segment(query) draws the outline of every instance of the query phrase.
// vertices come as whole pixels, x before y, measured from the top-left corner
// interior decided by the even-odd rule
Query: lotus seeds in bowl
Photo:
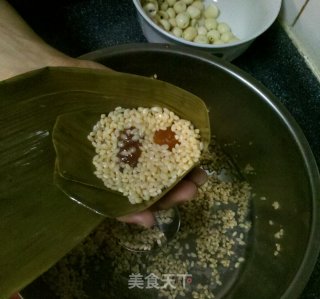
[[[155,23],[166,31],[178,38],[183,38],[184,40],[202,44],[211,44],[218,45],[237,41],[238,39],[232,32],[230,27],[227,23],[218,21],[220,11],[218,6],[213,3],[206,5],[203,1],[185,0],[142,0],[141,4],[145,12]]]
[[[181,118],[166,108],[156,107],[148,108],[140,107],[136,109],[128,109],[117,107],[114,111],[110,112],[107,116],[103,114],[88,137],[97,151],[93,159],[93,163],[96,168],[95,175],[103,181],[106,187],[122,193],[133,204],[148,200],[161,194],[164,189],[172,185],[178,178],[182,176],[194,165],[199,162],[203,145],[200,139],[199,130],[194,128],[193,124],[189,121]]]

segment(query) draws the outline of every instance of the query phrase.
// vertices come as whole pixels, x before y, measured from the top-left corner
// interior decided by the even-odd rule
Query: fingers
[[[200,168],[194,168],[186,177],[186,178],[181,181],[161,199],[149,209],[138,213],[135,213],[117,218],[119,221],[141,225],[147,227],[151,227],[155,224],[155,220],[152,211],[164,209],[168,209],[178,204],[185,202],[194,198],[197,193],[198,187],[205,183],[207,179],[207,175],[205,171]]]
[[[198,187],[205,183],[207,179],[207,175],[205,171],[198,167],[193,169],[190,173],[160,200],[152,208],[159,209],[167,209],[172,207],[175,205],[180,204],[184,202],[192,199],[196,196],[197,192],[197,187]]]
[[[153,209],[168,209],[176,205],[192,199],[196,196],[197,192],[197,186],[192,182],[188,180],[183,180],[178,184],[171,190],[160,200],[153,206]]]
[[[208,178],[207,174],[204,170],[199,167],[195,167],[185,178],[193,182],[198,187],[202,185],[206,182]]]
[[[141,212],[131,214],[119,217],[117,219],[122,222],[134,224],[137,224],[148,228],[153,226],[155,223],[155,219],[153,213],[151,212],[152,211],[148,209]]]

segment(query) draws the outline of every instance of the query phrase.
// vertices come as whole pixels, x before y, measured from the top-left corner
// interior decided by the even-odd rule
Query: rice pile
[[[160,194],[167,187],[171,185],[192,166],[199,161],[203,146],[200,140],[199,130],[194,128],[192,122],[180,118],[170,110],[160,107],[129,109],[118,107],[107,115],[102,114],[100,120],[94,127],[88,138],[96,149],[96,154],[93,160],[96,170],[95,175],[102,180],[107,188],[121,192],[133,204],[148,200]]]

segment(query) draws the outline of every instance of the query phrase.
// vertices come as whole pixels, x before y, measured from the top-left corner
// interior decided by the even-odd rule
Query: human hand
[[[54,49],[40,41],[36,43],[26,42],[28,45],[24,46],[17,40],[6,43],[0,40],[0,81],[31,71],[49,66],[56,67],[60,66],[65,67],[77,67],[110,70],[109,68],[93,61],[83,60],[70,57]],[[0,39],[1,37],[1,32],[0,33]],[[0,31],[4,28],[0,29]],[[0,26],[1,27],[1,21]]]
[[[49,66],[57,66],[76,67],[91,68],[108,69],[108,68],[100,64],[94,62],[77,59],[70,57],[48,45],[34,32],[5,0],[0,0],[0,81],[5,80],[17,75],[34,70]]]
[[[207,175],[205,171],[198,167],[194,169],[181,181],[161,199],[149,208],[141,212],[135,213],[117,218],[120,221],[128,223],[137,224],[147,227],[152,227],[155,223],[155,219],[153,213],[154,210],[168,209],[175,205],[183,203],[193,199],[197,193],[198,187],[205,183],[207,179]]]

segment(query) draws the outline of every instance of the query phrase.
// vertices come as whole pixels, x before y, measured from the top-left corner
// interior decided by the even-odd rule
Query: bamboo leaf
[[[144,106],[148,100],[148,106],[162,105],[192,121],[201,131],[205,144],[209,143],[208,113],[204,104],[199,102],[198,98],[167,83],[133,75],[75,68],[45,68],[0,83],[0,97],[1,121],[0,132],[1,140],[0,149],[1,153],[0,168],[0,238],[1,242],[0,253],[0,298],[7,298],[14,292],[24,287],[54,264],[91,232],[104,218],[100,215],[70,199],[60,188],[65,183],[64,178],[56,173],[55,166],[56,155],[52,138],[53,127],[60,115],[90,111],[94,112],[109,111],[120,105],[128,107]],[[111,217],[124,210],[117,211],[118,206],[109,206]],[[67,192],[74,192],[74,188],[80,188],[75,181],[73,185],[68,182]],[[56,183],[60,179],[60,185]]]

